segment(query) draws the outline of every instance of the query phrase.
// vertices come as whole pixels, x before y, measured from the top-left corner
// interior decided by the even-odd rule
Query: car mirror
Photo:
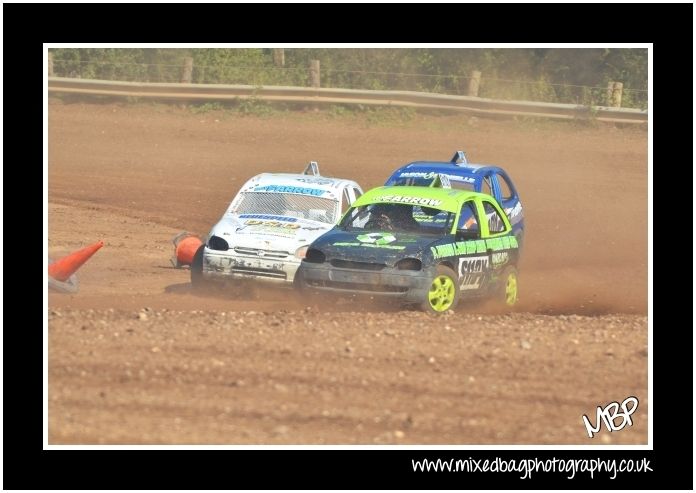
[[[481,238],[480,237],[480,233],[478,230],[466,229],[458,229],[456,232],[455,239],[458,241],[477,239]]]

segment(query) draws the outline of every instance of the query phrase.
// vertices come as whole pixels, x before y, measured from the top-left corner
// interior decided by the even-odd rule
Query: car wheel
[[[497,297],[506,307],[511,308],[516,305],[518,298],[518,272],[516,268],[512,266],[507,266],[500,277]]]
[[[424,311],[436,314],[441,314],[456,307],[459,299],[459,288],[456,273],[447,266],[439,265],[435,276],[426,295],[426,299],[422,302],[422,307]]]
[[[205,245],[201,245],[198,249],[194,255],[192,262],[190,266],[190,278],[192,286],[195,288],[201,287],[205,284],[205,280],[202,273],[203,263],[203,257],[204,249]]]
[[[306,280],[304,276],[304,272],[302,268],[303,267],[299,267],[294,276],[293,286],[297,293],[303,298],[313,298],[318,296],[322,296],[328,299],[329,293],[323,293],[309,285]]]
[[[304,279],[302,266],[300,266],[296,272],[294,277],[293,284],[294,289],[298,291],[305,291],[309,289],[309,287]]]

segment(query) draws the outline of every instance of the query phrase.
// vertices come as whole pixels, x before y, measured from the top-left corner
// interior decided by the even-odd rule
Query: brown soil
[[[399,126],[370,125],[362,118],[331,119],[324,113],[291,113],[265,118],[214,112],[200,114],[170,106],[67,104],[49,104],[49,255],[55,258],[103,238],[105,245],[79,272],[81,289],[77,295],[49,294],[49,443],[465,443],[647,443],[647,136],[644,130],[470,119],[462,116],[420,116]],[[527,228],[521,273],[521,313],[500,316],[477,306],[440,319],[383,305],[346,301],[306,300],[289,290],[256,287],[244,293],[194,293],[188,288],[188,271],[171,268],[172,236],[183,230],[206,234],[245,180],[262,171],[300,171],[309,160],[318,160],[324,175],[353,177],[366,189],[382,184],[394,167],[415,159],[445,159],[462,147],[474,161],[500,164],[509,170],[522,196]],[[602,405],[631,396],[641,399],[632,427],[588,439],[580,417]]]

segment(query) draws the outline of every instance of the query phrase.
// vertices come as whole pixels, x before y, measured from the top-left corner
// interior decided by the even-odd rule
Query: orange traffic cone
[[[175,247],[175,255],[171,260],[173,265],[178,268],[187,265],[191,265],[196,252],[203,243],[200,238],[187,232],[182,232],[174,237],[172,241]]]
[[[64,282],[68,280],[93,254],[103,246],[103,241],[99,241],[99,242],[79,250],[71,254],[56,261],[48,266],[48,273],[50,277],[57,281]]]

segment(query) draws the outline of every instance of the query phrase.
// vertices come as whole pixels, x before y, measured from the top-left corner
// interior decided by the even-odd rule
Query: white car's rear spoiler
[[[307,175],[321,176],[319,171],[319,167],[317,162],[315,161],[310,161],[310,162],[304,170],[302,174]]]

